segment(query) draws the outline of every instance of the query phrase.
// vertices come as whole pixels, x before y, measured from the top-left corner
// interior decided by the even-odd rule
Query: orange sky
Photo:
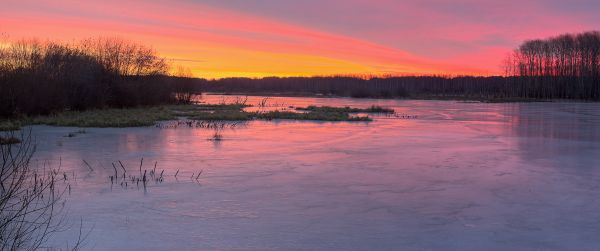
[[[517,44],[517,40],[500,45],[494,44],[483,46],[461,54],[454,53],[451,48],[462,39],[467,41],[480,39],[481,34],[485,35],[486,26],[476,23],[464,24],[464,34],[444,35],[436,48],[432,43],[426,30],[418,31],[411,27],[398,26],[398,33],[391,33],[390,28],[380,24],[372,17],[391,15],[382,11],[356,14],[357,19],[363,18],[364,22],[354,23],[358,20],[344,21],[349,14],[343,13],[336,14],[332,11],[316,12],[319,6],[293,6],[283,5],[271,13],[261,13],[267,6],[254,6],[255,10],[241,5],[227,5],[217,1],[117,1],[111,0],[99,2],[66,0],[46,1],[20,0],[5,0],[4,8],[0,9],[0,31],[9,35],[10,39],[35,38],[69,41],[98,36],[115,36],[152,46],[162,55],[172,60],[173,64],[189,67],[196,77],[213,78],[229,77],[300,76],[351,74],[382,75],[414,74],[487,75],[500,73],[500,58]],[[364,3],[359,0],[347,0],[346,5],[352,5],[348,11],[359,11]],[[418,8],[413,5],[396,6],[388,1],[382,1],[382,5],[402,9]],[[442,31],[429,28],[431,32],[444,33]],[[299,13],[311,16],[307,19]],[[344,2],[336,0],[327,2]]]

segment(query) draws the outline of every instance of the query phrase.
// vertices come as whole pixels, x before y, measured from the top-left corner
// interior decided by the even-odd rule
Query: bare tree
[[[194,95],[199,93],[196,87],[192,72],[189,68],[179,65],[175,68],[175,72],[172,73],[171,78],[172,85],[174,88],[174,97],[177,103],[183,104],[187,104],[192,103],[192,99]]]
[[[63,226],[63,215],[64,201],[63,196],[66,189],[58,182],[60,166],[55,169],[51,169],[46,165],[41,169],[31,169],[31,159],[36,147],[32,142],[31,133],[21,136],[21,143],[0,145],[0,250],[37,250],[44,247],[49,238]],[[82,242],[81,233],[74,246],[73,250],[79,249]]]
[[[65,110],[80,110],[110,107],[129,107],[147,105],[154,105],[177,102],[174,96],[176,89],[168,82],[169,64],[154,49],[135,43],[115,38],[105,38],[87,39],[77,43],[58,43],[50,41],[24,40],[12,41],[1,39],[0,40],[0,92],[3,96],[0,100],[0,116],[5,117],[20,115],[29,115],[48,114]]]
[[[515,52],[506,63],[510,65],[504,67],[512,70],[512,76],[519,76],[519,81],[528,83],[528,97],[543,98],[569,98],[598,100],[600,96],[600,32],[593,31],[577,34],[566,34],[542,40],[538,39],[524,42]]]

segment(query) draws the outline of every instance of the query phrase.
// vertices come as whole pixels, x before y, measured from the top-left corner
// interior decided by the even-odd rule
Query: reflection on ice
[[[40,126],[32,127],[38,143],[37,161],[62,159],[63,170],[75,173],[78,178],[69,199],[70,221],[82,220],[94,228],[89,240],[94,249],[196,250],[483,250],[596,250],[600,243],[596,237],[600,232],[600,225],[594,219],[600,218],[600,157],[600,105],[592,103],[520,103],[498,104],[421,101],[271,97],[269,101],[288,107],[315,105],[363,107],[378,105],[395,109],[398,114],[416,115],[417,119],[404,119],[393,116],[377,116],[372,123],[285,121],[253,121],[222,132],[224,141],[208,141],[215,131],[210,128],[182,125],[165,127],[86,129],[86,133],[71,138],[62,137],[75,129]],[[111,189],[109,178],[115,172],[111,163],[121,160],[128,173],[134,174],[142,157],[146,171],[157,161],[159,170],[164,170],[164,182],[149,182],[146,194],[136,189]],[[59,244],[69,239],[72,233],[64,231],[55,242]],[[205,96],[202,101],[219,103],[223,96]],[[256,105],[265,97],[248,97],[246,102]],[[94,172],[89,172],[82,159],[94,167]]]

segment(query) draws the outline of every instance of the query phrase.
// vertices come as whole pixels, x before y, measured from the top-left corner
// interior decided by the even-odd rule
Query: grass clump
[[[347,106],[345,107],[341,107],[319,106],[314,106],[312,105],[307,107],[299,107],[295,109],[297,110],[315,112],[325,112],[348,113],[394,113],[393,109],[386,108],[379,106],[374,105],[368,108],[352,108]]]
[[[45,125],[58,126],[81,127],[127,127],[150,126],[154,125],[157,121],[174,120],[180,117],[189,117],[200,120],[248,120],[252,118],[252,115],[241,111],[248,105],[242,104],[206,104],[194,105],[191,104],[187,105],[174,105],[118,109],[102,109],[82,111],[66,111],[50,115],[30,116],[15,117],[11,120],[0,120],[0,131],[19,130],[21,126],[30,125]]]
[[[187,105],[172,105],[166,106],[166,108],[175,112],[182,115],[193,115],[197,112],[216,111],[226,111],[235,110],[239,111],[246,107],[250,107],[250,105],[242,104],[191,104]]]
[[[19,130],[21,126],[21,122],[17,120],[0,120],[0,131],[12,131]]]
[[[68,133],[68,134],[63,137],[70,137],[68,138],[75,137],[80,134],[85,134],[88,132],[84,129],[80,129],[80,130]]]
[[[0,136],[0,145],[4,145],[15,144],[21,143],[21,140],[15,137],[4,137]]]
[[[372,106],[368,108],[362,109],[363,111],[361,112],[370,113],[386,113],[391,114],[395,113],[395,110],[390,108],[387,108],[379,106],[372,105]]]
[[[281,111],[272,111],[264,113],[258,112],[249,112],[242,110],[249,105],[240,102],[229,104],[200,104],[172,105],[138,108],[116,109],[105,109],[82,111],[69,111],[43,116],[16,117],[11,120],[0,120],[0,131],[19,130],[21,126],[30,125],[42,125],[77,127],[98,127],[102,128],[109,127],[127,127],[150,126],[155,125],[157,121],[175,120],[182,116],[194,120],[217,121],[245,121],[257,119],[263,119],[267,120],[276,119],[327,121],[371,121],[372,119],[368,117],[351,116],[350,113],[393,113],[393,110],[375,106],[365,109],[345,107],[311,106],[296,109],[303,112]],[[74,137],[78,132],[68,134],[66,137]]]
[[[215,141],[219,141],[223,140],[223,137],[220,131],[216,130],[218,131],[215,131],[211,139],[209,139]]]
[[[249,112],[243,111],[243,108],[250,107],[250,105],[248,105],[244,102],[237,102],[233,103],[209,104],[197,104],[189,106],[181,107],[174,107],[175,113],[186,116],[193,120],[222,121],[244,121],[251,120],[255,118],[257,114],[256,112]]]
[[[276,119],[302,120],[327,121],[372,121],[372,119],[368,117],[357,117],[351,116],[347,113],[339,112],[324,112],[316,111],[304,113],[300,113],[285,111],[272,111],[270,112],[262,113],[258,115],[258,119],[265,119],[269,120]]]

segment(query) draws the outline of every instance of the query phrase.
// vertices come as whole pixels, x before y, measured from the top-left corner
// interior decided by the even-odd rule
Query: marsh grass
[[[305,113],[301,113],[286,111],[272,111],[264,113],[258,114],[258,119],[264,119],[268,120],[277,119],[300,120],[325,121],[372,121],[372,119],[368,117],[364,117],[352,116],[348,113],[342,112],[330,112],[314,111]]]
[[[222,109],[206,112],[196,112],[190,119],[194,120],[217,121],[245,121],[258,119],[265,120],[281,119],[294,120],[330,121],[372,121],[367,117],[350,116],[350,112],[367,112],[369,109],[344,108],[327,107],[324,109],[318,108],[310,110],[304,110],[307,112],[279,111],[257,112],[248,112],[241,109]]]
[[[223,140],[223,137],[221,132],[219,131],[221,130],[215,130],[214,134],[213,135],[211,139],[210,137],[210,140],[215,141],[219,141]]]
[[[150,107],[148,108],[116,109],[108,109],[84,111],[82,112],[70,111],[47,116],[42,116],[32,117],[24,119],[25,124],[37,125],[40,124],[56,126],[89,127],[124,127],[147,126],[153,125],[158,121],[175,119],[176,118],[171,111],[163,107]]]
[[[386,108],[379,106],[372,105],[371,107],[367,108],[352,108],[347,106],[345,107],[338,107],[322,106],[318,106],[298,107],[294,109],[302,111],[319,112],[324,112],[347,113],[394,113],[393,109]]]
[[[21,126],[21,122],[18,120],[0,120],[0,131],[12,131],[19,130]]]
[[[166,109],[171,110],[175,114],[183,116],[192,116],[199,112],[216,111],[239,111],[246,107],[250,107],[250,105],[242,104],[191,104],[189,105],[173,105],[165,106]]]
[[[199,104],[183,106],[171,106],[170,109],[176,114],[187,117],[192,120],[213,121],[245,121],[254,119],[257,113],[243,111],[244,108],[252,106],[247,104],[246,103],[246,99],[239,99],[230,104],[225,101],[219,104]]]
[[[0,131],[17,130],[22,126],[29,125],[44,125],[59,126],[82,127],[126,127],[149,126],[153,125],[158,121],[171,120],[177,118],[172,110],[160,106],[158,107],[119,109],[103,109],[84,111],[68,111],[50,115],[40,116],[25,116],[9,121],[4,121],[0,122]],[[78,134],[86,133],[84,129],[68,134],[72,137]]]
[[[128,127],[151,126],[160,121],[177,120],[183,117],[195,121],[247,121],[259,119],[267,120],[278,119],[323,121],[372,121],[369,117],[352,116],[351,113],[393,113],[393,110],[376,106],[363,109],[346,107],[313,106],[294,108],[304,112],[284,111],[254,112],[244,111],[244,108],[250,106],[241,101],[235,103],[213,104],[196,104],[174,105],[121,109],[103,109],[83,111],[69,111],[43,116],[24,116],[9,120],[0,120],[0,131],[18,130],[21,126],[30,125],[43,125],[77,127],[97,127],[101,128],[110,127]],[[73,137],[86,131],[82,129],[76,132],[69,133],[66,137]]]
[[[80,134],[85,134],[88,132],[84,129],[80,129],[80,130],[68,133],[68,134],[63,137],[75,137]]]

